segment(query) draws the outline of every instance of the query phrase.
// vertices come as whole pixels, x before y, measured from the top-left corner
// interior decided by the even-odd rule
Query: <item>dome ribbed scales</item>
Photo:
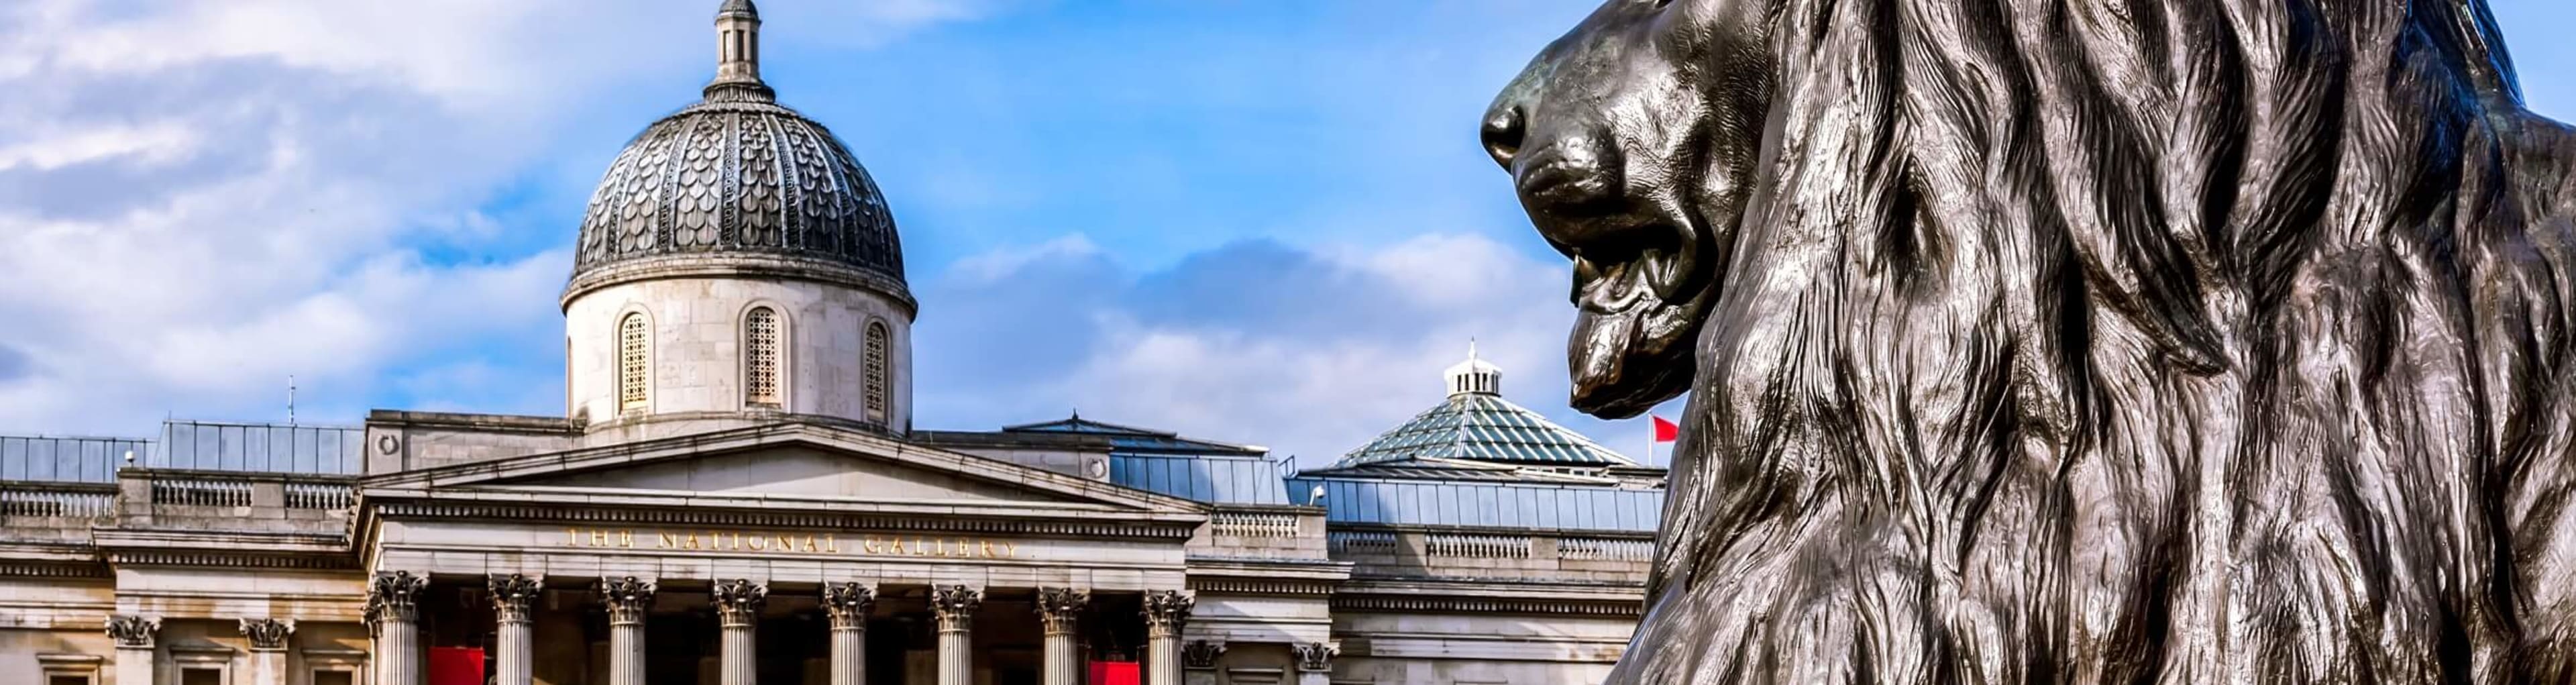
[[[604,174],[579,230],[572,279],[577,285],[587,275],[614,267],[694,256],[759,256],[829,279],[873,281],[902,295],[904,273],[899,236],[881,191],[852,154],[825,127],[778,103],[757,76],[756,17],[745,3],[720,10],[719,21],[733,21],[746,35],[739,50],[727,52],[718,80],[706,89],[704,100],[660,119],[630,141]]]

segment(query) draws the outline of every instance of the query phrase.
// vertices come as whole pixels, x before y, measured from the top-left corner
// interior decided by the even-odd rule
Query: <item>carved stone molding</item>
[[[1228,650],[1225,642],[1213,642],[1206,640],[1194,640],[1182,645],[1180,652],[1184,668],[1198,670],[1207,670],[1216,668],[1217,659]]]
[[[520,574],[499,575],[489,576],[487,583],[493,604],[497,621],[503,623],[527,623],[533,621],[530,611],[543,589],[543,576],[528,576]]]
[[[652,580],[630,576],[620,577],[602,577],[597,591],[601,601],[606,606],[610,625],[640,624],[651,609],[658,585]]]
[[[414,575],[407,571],[378,572],[370,581],[365,612],[366,620],[372,626],[386,620],[412,622],[418,619],[417,597],[426,587],[429,581],[426,577]]]
[[[971,629],[973,616],[983,598],[980,590],[963,585],[933,586],[929,604],[936,614],[940,631],[962,631]]]
[[[1144,597],[1145,614],[1148,621],[1149,637],[1164,637],[1177,636],[1188,619],[1196,602],[1193,595],[1174,590],[1165,590],[1157,592],[1148,592]]]
[[[1298,643],[1291,645],[1297,661],[1298,670],[1302,672],[1330,672],[1332,658],[1337,654],[1337,650],[1328,644],[1318,642],[1316,643]]]
[[[1168,523],[1124,521],[1004,520],[913,516],[865,512],[767,510],[751,511],[680,507],[619,507],[436,501],[400,501],[407,493],[372,494],[377,515],[392,518],[447,518],[651,526],[866,531],[888,534],[945,533],[999,537],[1070,537],[1111,541],[1186,541],[1195,533],[1196,526]]]
[[[1081,588],[1059,587],[1042,587],[1038,589],[1036,608],[1041,615],[1045,634],[1070,634],[1075,632],[1080,614],[1089,606],[1090,592]]]
[[[154,647],[156,635],[162,624],[158,617],[131,615],[113,615],[108,618],[105,630],[119,649],[149,649]]]
[[[239,618],[239,632],[249,640],[251,651],[285,651],[288,638],[295,630],[295,623],[294,619],[254,618]]]
[[[765,604],[768,588],[765,584],[755,583],[746,579],[734,579],[719,582],[711,589],[710,598],[718,613],[720,624],[725,627],[748,626],[756,624],[759,612]]]
[[[821,598],[829,616],[830,626],[832,630],[864,630],[866,621],[872,608],[876,593],[872,586],[856,582],[843,582],[823,585]]]

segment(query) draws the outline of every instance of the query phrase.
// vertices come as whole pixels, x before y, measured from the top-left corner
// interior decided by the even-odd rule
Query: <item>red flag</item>
[[[1659,443],[1676,441],[1678,437],[1678,425],[1659,416],[1650,416],[1653,429],[1653,440]]]

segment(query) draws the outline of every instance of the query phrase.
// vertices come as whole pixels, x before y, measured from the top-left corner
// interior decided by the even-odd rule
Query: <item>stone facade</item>
[[[760,410],[745,406],[743,340],[744,315],[755,306],[773,306],[782,314],[785,344],[781,361],[785,406],[776,412],[836,418],[860,424],[872,423],[865,409],[865,329],[872,321],[888,327],[891,339],[887,358],[887,429],[899,432],[910,425],[911,370],[910,333],[912,314],[906,307],[875,291],[811,281],[691,277],[635,281],[596,289],[566,303],[570,415],[593,429],[613,429],[633,421],[667,417],[730,416]],[[619,389],[619,321],[629,313],[640,313],[650,324],[650,385],[645,408],[621,409]]]

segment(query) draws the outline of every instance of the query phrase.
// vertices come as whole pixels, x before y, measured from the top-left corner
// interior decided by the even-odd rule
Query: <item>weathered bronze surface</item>
[[[2525,111],[2493,18],[2479,0],[1613,0],[1542,53],[1494,102],[1481,131],[1543,236],[1575,261],[1574,406],[1618,418],[1691,390],[1645,622],[1610,683],[2563,683],[2576,681],[2576,414],[2569,327],[2576,324],[2571,129]]]

